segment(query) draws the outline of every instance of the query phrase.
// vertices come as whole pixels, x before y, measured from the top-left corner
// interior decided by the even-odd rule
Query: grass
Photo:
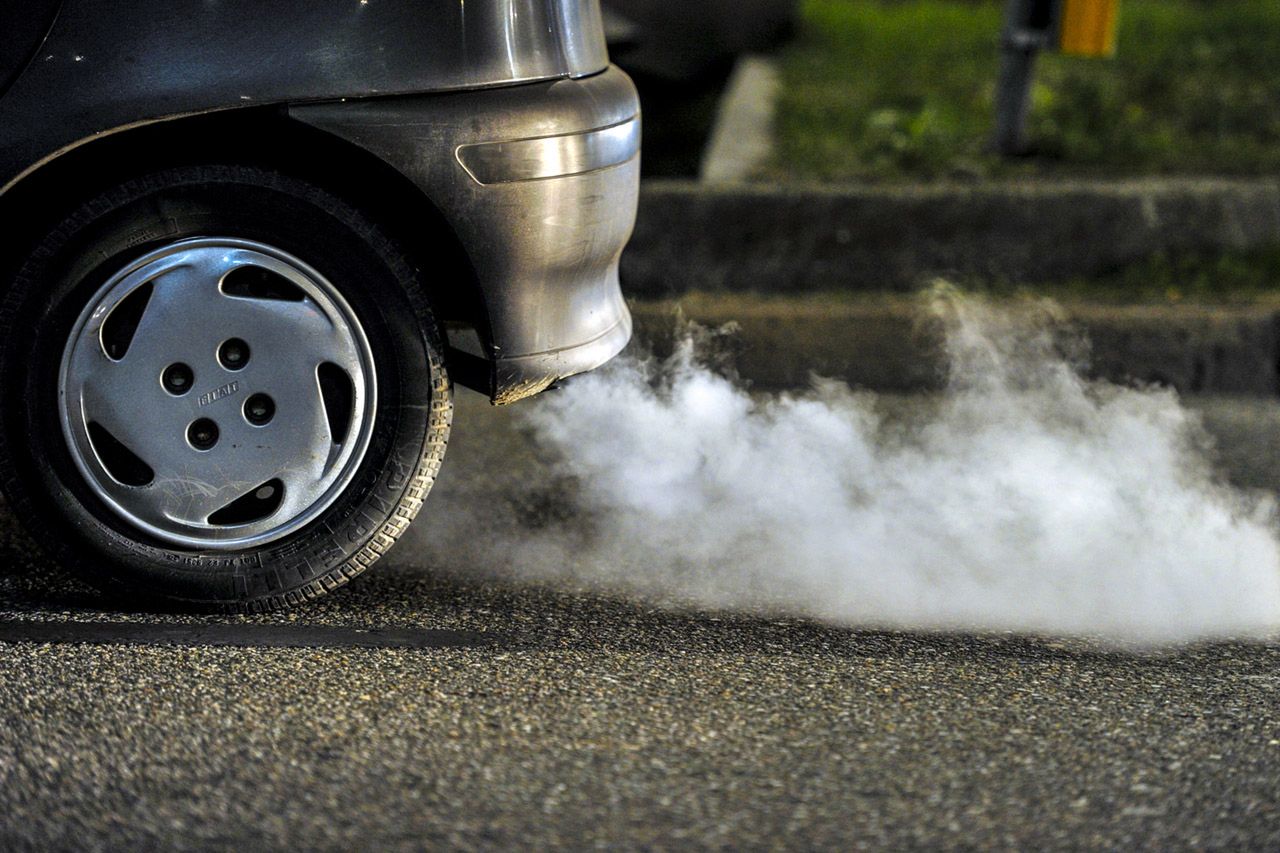
[[[1087,279],[1075,279],[1034,288],[1036,292],[1048,294],[1067,301],[1074,299],[1102,302],[1117,302],[1226,304],[1273,303],[1280,294],[1280,247],[1267,247],[1248,251],[1234,250],[1158,254],[1109,273]],[[986,289],[998,294],[1008,290],[1009,286],[986,284]]]
[[[777,108],[777,151],[767,178],[838,181],[889,181],[1041,174],[1079,176],[1186,174],[1249,175],[1280,174],[1280,3],[1275,0],[1121,0],[1118,54],[1113,60],[1097,60],[1042,54],[1036,70],[1028,128],[1034,155],[1006,161],[984,151],[990,131],[1002,3],[991,0],[803,0],[799,36],[782,54],[783,91]]]
[[[1160,253],[1100,274],[1057,281],[1002,280],[975,276],[950,276],[947,280],[966,292],[1001,298],[1035,295],[1046,296],[1065,303],[1084,302],[1107,304],[1159,305],[1248,306],[1266,305],[1280,310],[1280,245],[1248,250],[1231,249],[1196,252]],[[910,299],[927,284],[922,280],[918,289],[864,288],[838,290],[789,290],[784,294],[773,294],[781,301],[799,304],[828,305],[839,301],[891,300]],[[681,294],[676,300],[693,306],[734,304],[743,297],[739,291],[695,291]],[[751,291],[751,300],[769,299],[771,294]],[[650,302],[667,300],[641,299]]]

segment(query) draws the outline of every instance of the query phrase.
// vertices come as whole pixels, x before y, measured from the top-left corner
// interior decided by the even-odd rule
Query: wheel
[[[200,610],[254,612],[309,600],[345,583],[379,558],[407,528],[438,474],[451,423],[452,402],[436,324],[417,270],[371,220],[319,186],[257,167],[213,165],[170,169],[124,182],[80,207],[49,232],[22,265],[0,305],[0,378],[9,404],[0,415],[0,472],[9,501],[31,532],[57,559],[107,591]]]

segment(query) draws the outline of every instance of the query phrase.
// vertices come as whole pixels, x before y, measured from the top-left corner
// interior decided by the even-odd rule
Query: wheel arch
[[[424,285],[443,328],[455,323],[474,328],[483,343],[490,339],[489,321],[481,290],[467,250],[438,206],[413,182],[369,151],[336,135],[292,119],[281,107],[262,107],[195,115],[125,129],[87,141],[38,166],[0,194],[0,276],[8,283],[32,247],[72,208],[122,180],[154,170],[203,162],[226,162],[279,170],[332,191],[375,221],[407,254],[417,269],[452,285],[442,285],[424,276]],[[485,393],[490,391],[487,365],[475,365],[476,357],[448,348],[446,362],[454,381]]]

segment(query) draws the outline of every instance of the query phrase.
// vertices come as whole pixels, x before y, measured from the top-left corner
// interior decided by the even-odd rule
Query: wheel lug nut
[[[232,338],[225,341],[220,345],[217,355],[219,363],[228,370],[240,370],[249,362],[250,351],[246,342],[238,338]]]
[[[187,439],[191,446],[198,450],[208,450],[216,444],[219,436],[219,430],[215,422],[207,418],[201,418],[191,423],[187,430]]]
[[[170,393],[176,395],[182,395],[188,392],[193,384],[193,374],[190,367],[182,363],[174,363],[165,368],[161,378],[163,387]]]
[[[275,404],[271,397],[263,393],[256,393],[246,399],[243,408],[244,416],[249,423],[259,427],[268,423],[273,417],[275,413]]]

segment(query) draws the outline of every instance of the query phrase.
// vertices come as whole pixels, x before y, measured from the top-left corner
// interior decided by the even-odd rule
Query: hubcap
[[[230,549],[261,545],[300,529],[325,510],[350,482],[368,446],[374,418],[376,384],[371,349],[356,317],[334,286],[300,259],[264,244],[228,237],[183,240],[149,253],[113,275],[94,296],[76,322],[63,355],[59,380],[59,413],[72,458],[94,493],[127,523],[171,544],[204,549]]]

